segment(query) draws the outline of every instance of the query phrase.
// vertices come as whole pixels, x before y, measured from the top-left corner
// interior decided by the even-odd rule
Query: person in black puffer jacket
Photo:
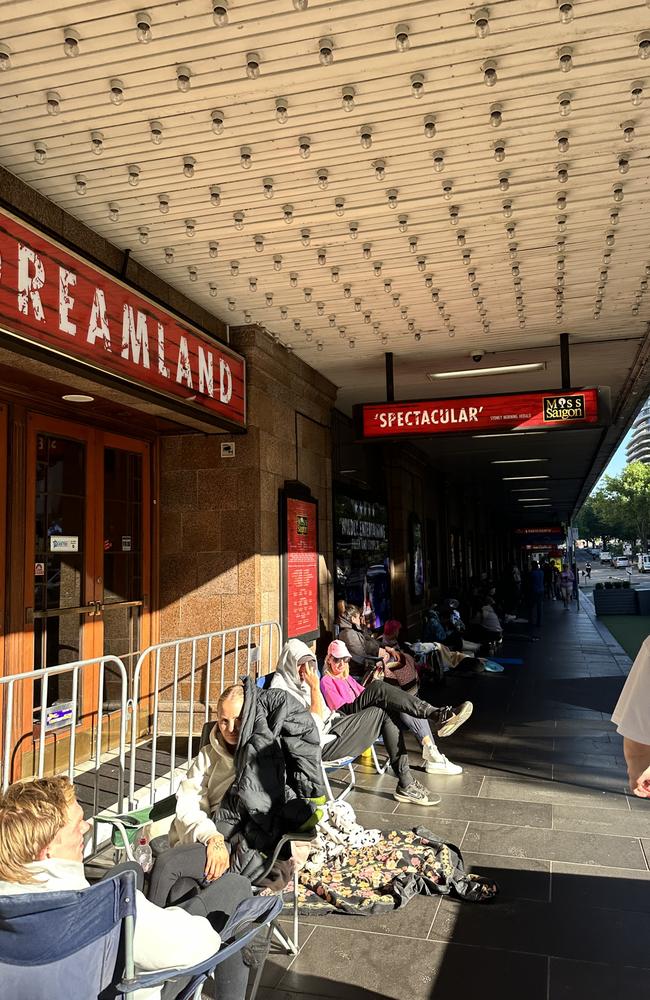
[[[356,605],[346,604],[343,614],[340,615],[338,620],[339,630],[338,638],[345,644],[350,654],[350,671],[357,676],[363,676],[374,664],[366,658],[376,658],[381,655],[381,648],[379,643],[368,630],[364,629],[361,623],[361,611]]]

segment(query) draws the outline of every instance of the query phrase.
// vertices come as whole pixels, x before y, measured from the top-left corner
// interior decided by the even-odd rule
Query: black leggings
[[[197,844],[171,849],[165,852],[156,860],[150,882],[149,900],[161,906],[176,905],[189,913],[206,917],[218,933],[240,902],[253,896],[250,882],[242,876],[227,872],[215,881],[200,887],[199,882],[203,877],[206,854],[205,845]],[[215,993],[219,1000],[244,1000],[250,972],[244,961],[243,954],[241,950],[216,966],[214,973]],[[185,870],[162,902],[152,896],[151,886],[155,881],[156,870],[163,859],[168,859],[162,868],[174,869],[174,864],[169,864],[169,856],[180,852],[185,859]],[[161,993],[162,1000],[174,1000],[189,983],[190,978],[186,976],[165,984]],[[135,872],[137,888],[143,892],[144,878],[141,866],[133,863],[124,863],[108,871],[104,877],[109,877],[129,868]],[[193,852],[194,870],[199,877],[190,877],[189,851]],[[182,864],[176,868],[181,870]]]

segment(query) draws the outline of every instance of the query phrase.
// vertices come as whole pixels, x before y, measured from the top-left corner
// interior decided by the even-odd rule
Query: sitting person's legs
[[[353,702],[339,706],[337,710],[341,715],[352,715],[360,713],[370,707],[378,707],[394,716],[405,714],[414,718],[429,720],[440,736],[448,736],[471,715],[473,708],[471,702],[465,702],[455,708],[448,706],[440,708],[432,706],[415,695],[407,693],[396,686],[380,681],[372,681]]]
[[[163,907],[186,896],[188,888],[187,879],[193,880],[197,890],[203,882],[206,863],[206,849],[203,843],[195,843],[175,847],[161,853],[156,859],[151,872],[147,895],[150,901]],[[179,890],[174,888],[182,878],[184,887],[183,894],[179,897]],[[169,897],[174,892],[174,898]]]

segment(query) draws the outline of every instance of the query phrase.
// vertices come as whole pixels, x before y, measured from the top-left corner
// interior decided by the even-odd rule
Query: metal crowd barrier
[[[168,794],[173,794],[193,757],[193,741],[210,717],[211,706],[226,686],[244,673],[249,676],[253,669],[256,676],[273,671],[282,645],[281,625],[276,621],[267,621],[155,644],[142,651],[135,666],[132,694],[129,704],[131,715],[130,759],[128,793],[129,807],[136,805],[136,773],[139,750],[143,745],[143,739],[139,734],[141,710],[145,709],[149,717],[147,741],[150,745],[149,783],[149,805],[155,801],[159,746],[161,736],[169,737]],[[170,712],[169,733],[161,732],[160,719],[161,707]],[[145,694],[141,694],[143,670],[153,669]],[[184,702],[178,697],[181,684],[189,693]],[[161,685],[171,697],[161,702]],[[185,751],[176,752],[178,741],[183,741]],[[161,667],[166,669],[168,677],[161,682]],[[200,723],[195,729],[197,710]],[[139,796],[138,805],[144,805],[145,801]],[[146,704],[150,698],[150,713]]]
[[[119,732],[118,747],[111,751],[111,757],[117,758],[117,802],[124,804],[128,690],[128,677],[124,663],[116,656],[109,655],[101,657],[0,677],[0,700],[2,707],[2,722],[0,740],[0,758],[2,770],[2,791],[6,789],[15,777],[12,773],[12,762],[19,759],[19,744],[14,741],[26,736],[38,743],[37,764],[32,777],[44,776],[47,742],[65,734],[69,738],[68,757],[68,776],[72,782],[80,768],[74,766],[78,733],[77,723],[87,719],[94,727],[94,754],[91,767],[83,770],[94,775],[92,812],[95,816],[100,810],[99,798],[104,716],[119,711]],[[60,705],[48,706],[48,692],[51,678],[71,675],[71,698],[65,702],[65,710]],[[96,695],[89,708],[79,711],[80,678],[94,667],[99,669]],[[108,709],[103,705],[106,667],[112,671],[111,686],[116,686],[116,673],[119,680],[119,707]],[[24,702],[33,703],[32,685],[37,681],[41,682],[39,705],[34,711],[32,725],[23,732]]]

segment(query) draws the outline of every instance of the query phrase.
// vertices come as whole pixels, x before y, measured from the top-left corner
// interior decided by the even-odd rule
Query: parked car
[[[637,567],[639,572],[643,573],[650,572],[650,553],[638,553],[637,558]]]
[[[629,560],[627,556],[616,556],[611,560],[612,568],[625,568],[629,566]]]
[[[612,556],[610,552],[604,550],[600,552],[600,563],[611,563],[612,560]]]

